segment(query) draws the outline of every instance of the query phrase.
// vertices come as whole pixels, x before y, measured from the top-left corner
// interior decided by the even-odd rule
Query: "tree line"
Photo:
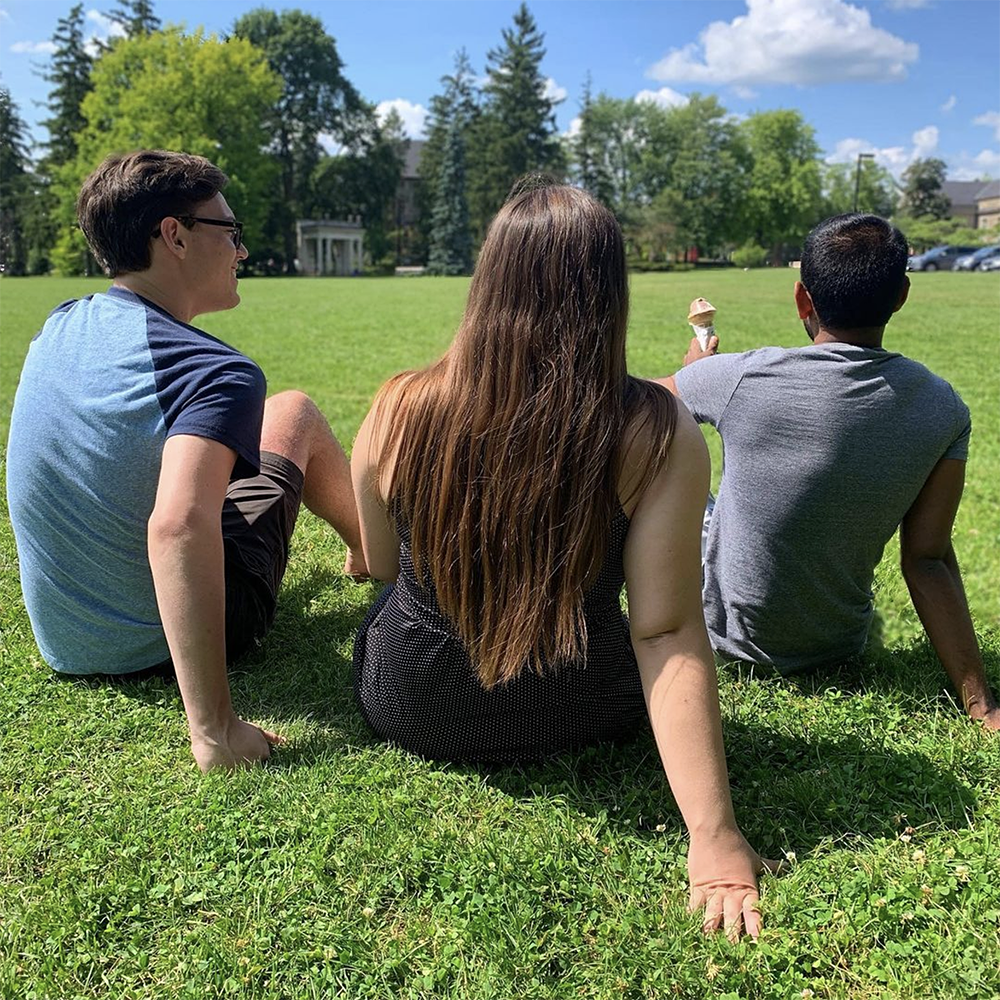
[[[258,8],[238,18],[223,37],[161,25],[150,0],[124,0],[110,15],[123,33],[94,50],[86,44],[82,2],[56,24],[52,59],[43,74],[50,87],[41,156],[32,156],[25,124],[8,91],[0,87],[0,252],[6,273],[94,273],[95,267],[73,218],[76,195],[84,178],[108,153],[147,146],[182,150],[207,156],[231,176],[226,198],[244,223],[250,268],[266,273],[295,273],[296,219],[362,217],[368,262],[374,267],[424,262],[432,273],[467,273],[490,220],[518,177],[536,171],[582,186],[608,205],[622,222],[633,264],[644,267],[695,257],[728,258],[745,265],[783,261],[820,217],[856,207],[886,216],[903,213],[933,243],[957,232],[940,191],[945,165],[937,160],[915,161],[899,184],[871,159],[847,164],[824,164],[811,126],[793,108],[734,117],[714,97],[696,94],[669,108],[650,100],[614,98],[585,84],[572,134],[560,136],[544,72],[544,37],[524,3],[487,57],[481,80],[464,49],[431,101],[419,169],[419,224],[403,229],[397,203],[408,141],[396,112],[381,118],[347,78],[333,38],[318,18],[301,11]]]

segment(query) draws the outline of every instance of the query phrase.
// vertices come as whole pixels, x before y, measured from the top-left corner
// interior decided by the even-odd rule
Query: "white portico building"
[[[297,244],[297,254],[301,273],[305,275],[349,275],[362,272],[362,263],[364,230],[359,216],[346,221],[336,220],[300,220],[296,222]]]

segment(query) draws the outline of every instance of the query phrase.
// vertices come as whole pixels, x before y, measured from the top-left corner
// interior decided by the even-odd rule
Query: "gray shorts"
[[[233,481],[229,486],[222,510],[222,528],[225,557],[227,660],[231,662],[245,652],[268,631],[273,621],[278,593],[287,565],[290,543],[301,503],[304,479],[302,471],[290,460],[275,453],[261,452],[259,475]]]

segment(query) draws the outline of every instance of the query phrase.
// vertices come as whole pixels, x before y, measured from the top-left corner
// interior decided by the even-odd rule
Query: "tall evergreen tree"
[[[154,13],[152,0],[122,0],[121,5],[107,14],[112,21],[118,24],[124,29],[126,37],[132,38],[142,35],[147,35],[160,29],[161,21]]]
[[[461,116],[453,115],[447,135],[433,214],[429,256],[427,269],[430,274],[450,275],[467,274],[472,270],[472,247],[466,189],[464,132]]]
[[[582,188],[596,197],[601,198],[601,184],[600,169],[601,151],[599,147],[599,138],[594,127],[594,106],[591,76],[589,71],[584,84],[579,121],[579,129],[576,134],[570,141],[570,150],[575,168],[574,172],[575,178]]]
[[[546,96],[545,79],[540,70],[544,56],[543,37],[526,5],[522,3],[513,18],[514,26],[502,32],[503,45],[488,53],[485,115],[473,138],[478,146],[476,180],[470,195],[474,231],[481,237],[489,220],[506,198],[514,181],[525,173],[539,171],[561,176],[565,168],[564,156],[556,131],[554,108],[558,101]]]
[[[346,145],[369,124],[369,110],[345,76],[334,38],[327,34],[319,18],[299,10],[285,10],[280,13],[260,7],[239,18],[233,26],[233,35],[249,41],[264,52],[272,69],[283,81],[282,93],[266,123],[273,140],[271,150],[280,167],[281,190],[273,205],[276,226],[281,231],[286,272],[293,272],[296,247],[295,220],[303,216],[303,209],[310,199],[310,184],[322,157],[319,135],[325,134]]]
[[[441,76],[442,92],[431,97],[428,119],[425,128],[427,138],[422,149],[419,166],[420,180],[418,198],[420,220],[419,225],[424,246],[429,247],[440,178],[451,122],[456,115],[462,122],[462,136],[467,177],[479,168],[478,162],[472,159],[476,148],[470,149],[472,134],[476,127],[480,113],[478,92],[475,83],[475,72],[464,48],[456,54],[453,74]]]
[[[25,236],[25,201],[29,191],[27,129],[6,87],[0,87],[0,264],[4,273],[18,275],[26,273],[27,261],[27,248]]]
[[[41,123],[49,131],[49,140],[44,145],[46,154],[40,166],[43,174],[49,174],[53,168],[73,160],[77,151],[77,134],[84,128],[85,120],[81,108],[83,100],[92,88],[90,76],[93,60],[85,48],[83,3],[77,3],[66,17],[58,21],[52,40],[56,47],[47,71],[40,74],[52,87],[46,104],[51,116]]]

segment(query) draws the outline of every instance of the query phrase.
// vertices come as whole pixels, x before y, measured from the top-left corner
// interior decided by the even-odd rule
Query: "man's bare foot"
[[[344,573],[352,579],[359,582],[371,579],[370,574],[367,569],[363,554],[357,553],[353,550],[349,549],[344,566]]]

